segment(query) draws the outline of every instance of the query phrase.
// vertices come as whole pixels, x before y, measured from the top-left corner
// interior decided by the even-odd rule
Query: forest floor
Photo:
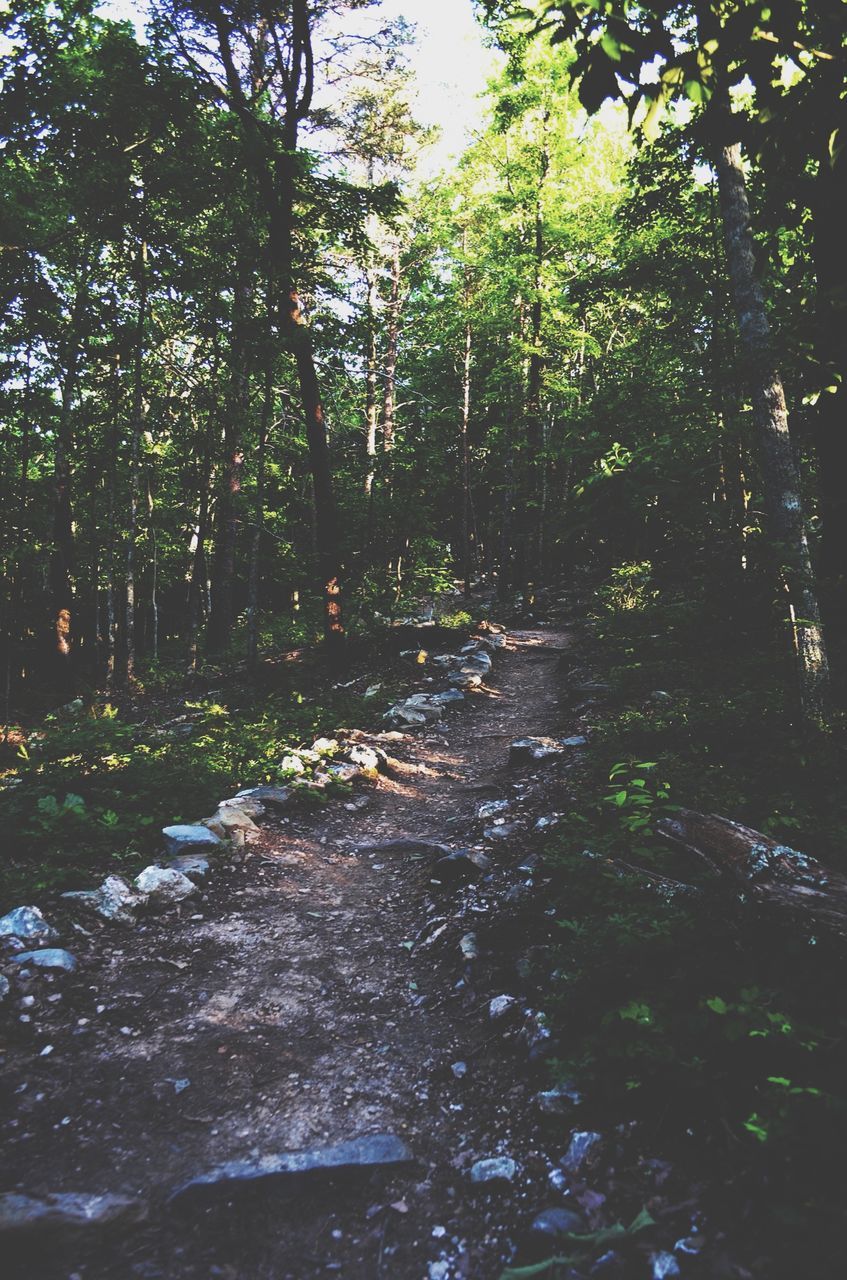
[[[35,1195],[68,1191],[127,1194],[151,1205],[147,1222],[109,1237],[65,1239],[58,1253],[27,1240],[15,1277],[295,1278],[337,1274],[346,1277],[498,1277],[536,1211],[567,1202],[551,1191],[549,1176],[568,1148],[573,1122],[543,1114],[534,1099],[552,1081],[547,1065],[527,1054],[527,1026],[489,1018],[490,998],[521,993],[521,960],[554,929],[526,865],[536,818],[558,806],[579,753],[558,768],[509,769],[508,743],[523,736],[582,731],[559,703],[565,681],[559,670],[567,631],[511,631],[489,684],[437,727],[390,743],[394,767],[350,804],[334,803],[315,814],[264,820],[240,864],[227,865],[183,908],[129,930],[108,924],[73,945],[81,963],[76,975],[38,979],[31,1022],[15,1027],[2,1070],[3,1091],[16,1108],[4,1125],[4,1187]],[[291,1192],[275,1184],[254,1184],[245,1194],[228,1182],[169,1206],[173,1189],[223,1163],[336,1144],[380,1132],[399,1136],[412,1151],[410,1166],[345,1180],[313,1180]],[[400,838],[482,849],[481,802],[509,798],[520,833],[493,849],[494,870],[484,882],[455,889],[432,881],[432,852],[421,845],[367,849]],[[516,1161],[514,1178],[475,1186],[469,1176],[474,1161],[499,1155]],[[458,943],[473,930],[481,960],[466,962]],[[633,1274],[649,1274],[646,1256]]]

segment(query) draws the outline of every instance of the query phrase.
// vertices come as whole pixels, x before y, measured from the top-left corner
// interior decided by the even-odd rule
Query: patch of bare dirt
[[[527,1054],[527,1037],[489,1021],[487,1000],[502,989],[521,995],[515,956],[530,961],[551,927],[541,904],[523,905],[517,868],[532,849],[531,823],[541,801],[524,774],[507,768],[510,739],[565,731],[557,667],[568,635],[544,630],[512,632],[490,685],[440,725],[391,746],[399,765],[369,790],[361,810],[336,802],[319,813],[266,821],[241,864],[220,869],[202,893],[179,911],[129,929],[94,927],[73,946],[81,967],[70,978],[33,977],[30,1022],[14,1022],[1,1071],[5,1106],[2,1189],[111,1191],[150,1199],[149,1223],[122,1236],[64,1243],[60,1253],[27,1249],[14,1275],[106,1280],[121,1277],[248,1280],[319,1277],[497,1277],[531,1211],[549,1204],[550,1133],[530,1103],[534,1092],[549,1085],[546,1068]],[[182,1214],[166,1204],[173,1188],[218,1164],[387,1132],[403,1137],[416,1159],[408,1171],[307,1188],[293,1197],[270,1188],[226,1195]],[[433,883],[431,853],[359,848],[407,836],[482,849],[480,801],[508,797],[523,828],[503,845],[486,846],[495,863],[490,878],[461,890]],[[475,1160],[501,1154],[515,1159],[518,1171],[513,1183],[472,1187],[468,1173]],[[458,943],[473,931],[482,962],[466,961]],[[555,1122],[559,1155],[570,1126]]]

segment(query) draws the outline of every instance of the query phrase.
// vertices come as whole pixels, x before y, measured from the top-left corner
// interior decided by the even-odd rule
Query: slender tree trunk
[[[390,454],[394,448],[396,389],[396,371],[398,350],[400,315],[400,288],[401,270],[399,241],[395,240],[392,245],[390,291],[386,317],[386,341],[382,414],[382,432],[384,453]]]
[[[816,352],[824,388],[816,407],[816,440],[819,468],[820,511],[822,526],[819,563],[827,622],[841,658],[841,667],[847,666],[847,256],[843,242],[847,225],[847,157],[840,148],[831,156],[828,141],[819,160],[813,202],[814,255],[817,281]]]
[[[138,527],[141,492],[140,446],[145,420],[143,366],[147,303],[147,245],[143,240],[139,245],[137,262],[138,282],[138,303],[133,374],[130,446],[130,500],[127,536],[124,681],[129,685],[134,680],[136,664],[136,583]]]
[[[765,502],[771,533],[781,564],[798,661],[800,694],[804,715],[811,723],[824,720],[829,684],[829,672],[814,576],[805,527],[797,469],[792,452],[784,390],[772,347],[770,328],[761,287],[755,273],[754,247],[740,146],[733,141],[718,147],[715,158],[731,288],[739,330],[741,350],[752,399],[754,423],[758,441]],[[724,107],[723,118],[729,138],[732,134],[731,113]]]
[[[273,406],[273,363],[269,360],[265,374],[265,381],[259,431],[256,488],[248,589],[247,632],[247,657],[248,667],[251,672],[255,671],[258,655],[258,622],[261,568],[261,550],[264,516],[266,469],[266,447]]]
[[[243,439],[250,408],[251,345],[248,333],[253,296],[248,262],[243,259],[239,266],[234,295],[231,348],[231,393],[225,419],[223,438],[224,465],[216,512],[216,534],[213,564],[208,644],[210,653],[219,653],[225,649],[230,640],[235,611],[234,595],[236,555],[240,517],[239,506],[244,458]]]
[[[378,408],[377,399],[377,344],[376,329],[377,279],[376,273],[370,265],[367,271],[366,325],[367,335],[365,396],[365,447],[367,466],[365,481],[365,495],[370,500],[374,486],[377,436]]]
[[[462,513],[461,530],[463,590],[465,598],[471,598],[471,579],[473,564],[471,486],[471,460],[469,430],[472,342],[472,328],[469,320],[465,327],[462,367],[461,455],[462,459]]]

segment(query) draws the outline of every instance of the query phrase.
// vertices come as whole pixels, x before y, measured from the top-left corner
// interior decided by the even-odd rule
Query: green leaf
[[[719,1015],[725,1015],[728,1011],[728,1006],[722,998],[716,996],[706,1000],[707,1007]]]

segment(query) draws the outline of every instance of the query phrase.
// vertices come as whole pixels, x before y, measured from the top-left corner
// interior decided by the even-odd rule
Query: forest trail
[[[508,890],[527,876],[515,870],[531,849],[530,825],[542,810],[544,775],[507,767],[511,739],[565,731],[558,667],[567,632],[511,631],[487,687],[439,724],[388,746],[397,763],[362,800],[331,804],[317,814],[265,819],[243,862],[217,873],[200,901],[127,932],[109,926],[96,939],[60,998],[38,1010],[38,1033],[8,1055],[3,1084],[18,1105],[18,1119],[6,1125],[4,1185],[29,1192],[116,1192],[151,1200],[150,1222],[79,1258],[40,1259],[43,1275],[178,1277],[407,1277],[450,1276],[496,1277],[509,1256],[513,1206],[543,1207],[550,1164],[541,1157],[528,1107],[533,1090],[548,1087],[546,1072],[508,1048],[487,1015],[490,997],[516,988],[494,986],[485,931],[509,933],[499,915]],[[183,1208],[166,1204],[172,1190],[218,1165],[388,1133],[410,1147],[413,1165],[332,1189],[321,1183],[292,1200],[270,1187],[234,1197],[221,1185]],[[404,838],[483,849],[480,802],[508,798],[521,831],[493,849],[494,875],[459,890],[433,884],[431,851],[366,847]],[[518,1162],[514,1183],[471,1187],[470,1164],[501,1154]],[[464,963],[459,940],[475,931],[487,976]],[[517,938],[524,951],[540,938]]]

